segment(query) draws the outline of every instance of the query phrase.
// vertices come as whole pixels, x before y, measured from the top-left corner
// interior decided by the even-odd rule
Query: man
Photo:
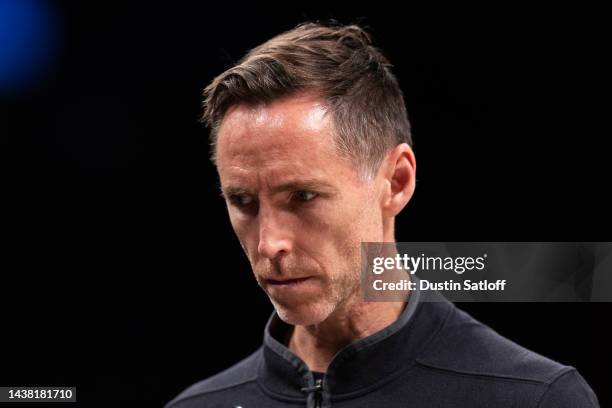
[[[361,242],[394,242],[394,220],[414,195],[416,165],[409,124],[402,93],[386,59],[371,43],[369,35],[358,26],[327,26],[307,22],[251,50],[238,64],[221,74],[206,88],[204,118],[211,129],[213,152],[231,224],[251,264],[256,279],[276,308],[265,329],[263,347],[228,370],[189,387],[166,406],[174,408],[211,407],[498,407],[597,407],[595,394],[572,366],[565,366],[520,347],[464,313],[436,292],[411,291],[402,302],[364,302],[360,288]]]

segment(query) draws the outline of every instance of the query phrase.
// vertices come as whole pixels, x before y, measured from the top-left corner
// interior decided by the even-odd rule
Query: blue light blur
[[[38,81],[49,68],[55,54],[57,46],[57,33],[54,16],[50,9],[48,1],[40,0],[0,0],[0,93],[18,91],[36,85]]]

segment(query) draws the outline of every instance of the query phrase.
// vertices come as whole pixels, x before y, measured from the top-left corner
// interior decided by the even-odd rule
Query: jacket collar
[[[337,352],[329,366],[324,378],[324,391],[336,396],[346,394],[356,395],[362,392],[367,392],[391,380],[401,373],[413,367],[418,353],[427,344],[432,336],[443,323],[442,317],[447,315],[453,305],[436,292],[422,292],[418,290],[418,278],[413,275],[417,289],[410,292],[406,306],[396,321],[378,332],[349,344]],[[304,362],[281,342],[292,326],[284,322],[273,312],[265,328],[264,336],[263,357],[258,376],[261,386],[271,395],[290,400],[305,398],[301,388],[312,386],[312,375]]]

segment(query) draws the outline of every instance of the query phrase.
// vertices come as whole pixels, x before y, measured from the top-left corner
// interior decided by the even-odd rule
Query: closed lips
[[[267,279],[267,282],[273,285],[285,285],[296,284],[304,281],[308,279],[309,279],[309,277],[306,277],[302,278],[297,278],[282,280]]]

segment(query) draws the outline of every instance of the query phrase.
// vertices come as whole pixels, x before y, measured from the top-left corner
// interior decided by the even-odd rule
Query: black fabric
[[[396,322],[375,334],[352,343],[337,353],[317,386],[317,374],[310,371],[303,361],[285,346],[285,337],[292,327],[282,322],[274,312],[264,330],[264,344],[253,354],[229,369],[208,379],[192,385],[167,404],[165,408],[226,407],[259,408],[302,407],[342,408],[347,407],[429,407],[487,407],[582,408],[599,407],[595,394],[574,367],[564,365],[530,351],[501,336],[456,307],[437,292],[421,292],[417,290],[410,293],[406,307]]]

